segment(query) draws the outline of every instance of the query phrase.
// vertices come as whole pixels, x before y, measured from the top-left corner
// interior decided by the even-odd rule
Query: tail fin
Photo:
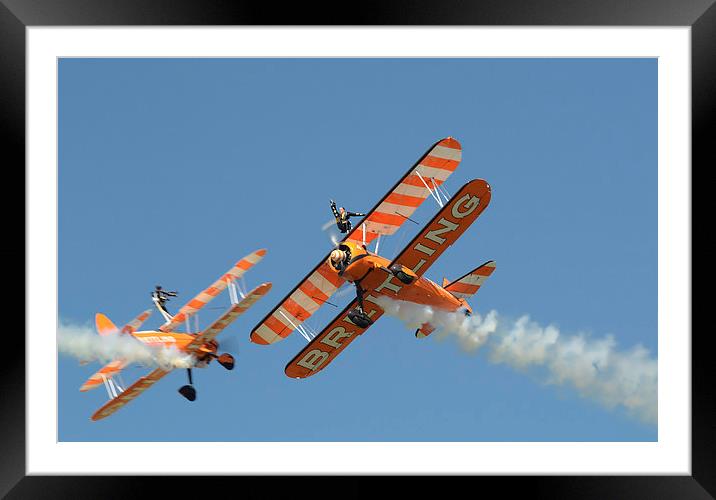
[[[454,296],[461,299],[467,299],[475,294],[479,289],[487,278],[494,272],[496,265],[495,261],[488,261],[455,281],[448,283],[447,279],[443,279],[443,287]]]
[[[99,335],[104,336],[112,334],[118,332],[119,330],[109,318],[105,315],[101,313],[97,313],[95,317],[96,328]]]
[[[479,289],[487,278],[493,273],[496,265],[494,261],[489,261],[451,283],[444,277],[442,284],[443,288],[460,300],[465,307],[465,314],[470,314],[471,310],[466,300],[475,294]],[[436,328],[429,323],[424,323],[417,329],[415,333],[416,338],[424,338],[430,335]]]
[[[97,313],[95,317],[96,329],[100,336],[105,336],[120,332],[120,331],[112,321],[105,315],[101,313]],[[152,310],[150,309],[144,311],[121,328],[121,333],[126,334],[130,334],[137,330],[151,314]]]

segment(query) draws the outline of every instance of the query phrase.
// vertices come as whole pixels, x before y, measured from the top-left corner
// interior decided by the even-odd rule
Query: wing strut
[[[446,202],[450,202],[449,201],[451,197],[449,193],[443,184],[442,186],[438,185],[436,185],[437,190],[442,193],[444,197]],[[434,180],[433,178],[433,182],[434,184]]]
[[[106,377],[105,375],[101,375],[110,400],[116,398],[118,394],[123,392],[123,388],[119,384],[115,383],[111,377]]]
[[[435,185],[434,178],[430,178],[432,179],[433,186],[435,186],[435,190],[430,188],[423,177],[420,173],[416,171],[417,176],[418,176],[424,185],[428,190],[430,194],[435,200],[441,208],[445,205],[444,204]]]
[[[278,312],[294,327],[294,329],[298,331],[306,340],[310,342],[313,338],[306,329],[303,328],[303,325],[299,324],[295,324],[283,311],[279,310]]]

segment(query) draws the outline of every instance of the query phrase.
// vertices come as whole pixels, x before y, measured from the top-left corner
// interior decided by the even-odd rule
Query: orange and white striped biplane
[[[237,262],[229,271],[187,303],[172,317],[157,330],[138,331],[139,328],[151,313],[151,309],[145,311],[119,330],[104,314],[97,313],[95,320],[99,336],[128,335],[140,342],[155,349],[159,355],[163,348],[175,349],[174,354],[180,354],[183,361],[180,366],[171,366],[171,360],[157,358],[158,367],[124,389],[120,373],[131,361],[120,359],[113,360],[90,377],[79,390],[88,391],[104,384],[110,400],[92,415],[91,420],[98,420],[108,417],[142,393],[175,368],[180,367],[187,369],[189,384],[181,387],[178,392],[190,401],[196,400],[196,391],[193,386],[192,368],[204,368],[214,359],[227,370],[233,370],[235,358],[229,353],[218,354],[219,344],[214,338],[247,310],[271,289],[271,283],[264,283],[245,294],[237,283],[245,272],[261,260],[266,253],[265,248],[254,252]],[[195,314],[226,289],[228,289],[231,305],[222,315],[202,331],[198,332],[198,318]],[[196,334],[191,332],[190,319],[194,315]],[[183,325],[187,328],[185,332],[176,331]]]
[[[474,294],[495,269],[495,263],[491,260],[452,282],[445,280],[441,286],[422,276],[429,268],[485,210],[491,200],[491,188],[486,181],[479,179],[468,182],[449,200],[443,184],[459,165],[462,154],[460,143],[451,137],[435,143],[362,220],[251,332],[251,341],[265,345],[279,342],[297,329],[310,343],[284,368],[286,375],[293,378],[306,378],[322,370],[356,338],[365,332],[384,312],[376,300],[381,296],[428,306],[445,311],[462,311],[469,316],[472,311],[466,300]],[[377,254],[381,236],[394,234],[400,227],[429,196],[441,206],[440,211],[397,257],[391,260]],[[315,334],[304,324],[346,281],[356,287],[356,297],[322,332]],[[424,323],[415,333],[418,338],[425,338],[436,328]],[[375,242],[374,251],[367,249],[371,242]]]

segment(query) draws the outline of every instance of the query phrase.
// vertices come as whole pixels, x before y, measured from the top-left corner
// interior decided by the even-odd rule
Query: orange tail
[[[101,313],[97,313],[95,317],[96,328],[100,336],[104,336],[109,335],[115,333],[119,331],[112,321],[105,315]]]

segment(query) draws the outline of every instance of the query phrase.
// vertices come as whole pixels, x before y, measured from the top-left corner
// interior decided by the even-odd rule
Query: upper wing
[[[453,244],[487,207],[491,198],[491,189],[488,183],[480,178],[469,182],[463,186],[413,240],[406,247],[394,260],[390,265],[399,264],[408,268],[420,276],[436,261],[449,246]]]
[[[145,376],[139,379],[117,396],[109,401],[94,413],[91,418],[94,421],[106,418],[131,401],[171,371],[157,368]]]
[[[366,331],[369,326],[365,328],[358,327],[348,317],[348,313],[357,306],[358,299],[354,299],[338,316],[295,357],[289,362],[285,369],[286,375],[292,378],[306,378],[325,368],[343,349],[357,337]],[[368,297],[364,304],[364,310],[374,322],[383,314],[383,310]]]
[[[255,327],[250,336],[252,342],[265,345],[277,342],[285,338],[296,328],[307,319],[322,305],[330,298],[330,296],[346,281],[328,268],[328,254],[324,259]]]
[[[266,249],[261,249],[245,257],[235,264],[232,268],[209,287],[195,297],[181,308],[171,321],[161,326],[159,329],[165,332],[171,332],[186,320],[202,308],[228,286],[231,281],[239,278],[249,269],[261,260],[266,253]]]
[[[461,147],[458,141],[452,138],[447,138],[435,143],[378,203],[343,241],[349,240],[361,243],[365,241],[366,245],[379,235],[392,235],[402,224],[430,194],[430,188],[441,185],[457,167],[461,159]],[[275,343],[285,338],[314,313],[346,281],[328,268],[328,254],[320,262],[254,329],[251,334],[252,342],[265,345]]]
[[[260,285],[247,294],[242,300],[232,306],[206,329],[194,338],[194,340],[186,347],[190,352],[194,352],[199,349],[202,345],[214,339],[221,331],[227,327],[261,298],[271,289],[271,283],[265,283]]]
[[[399,228],[425,200],[436,187],[441,185],[457,167],[461,160],[461,144],[454,138],[445,138],[433,145],[418,161],[376,205],[345,239],[359,243],[365,241],[366,245],[379,235],[393,235]]]

